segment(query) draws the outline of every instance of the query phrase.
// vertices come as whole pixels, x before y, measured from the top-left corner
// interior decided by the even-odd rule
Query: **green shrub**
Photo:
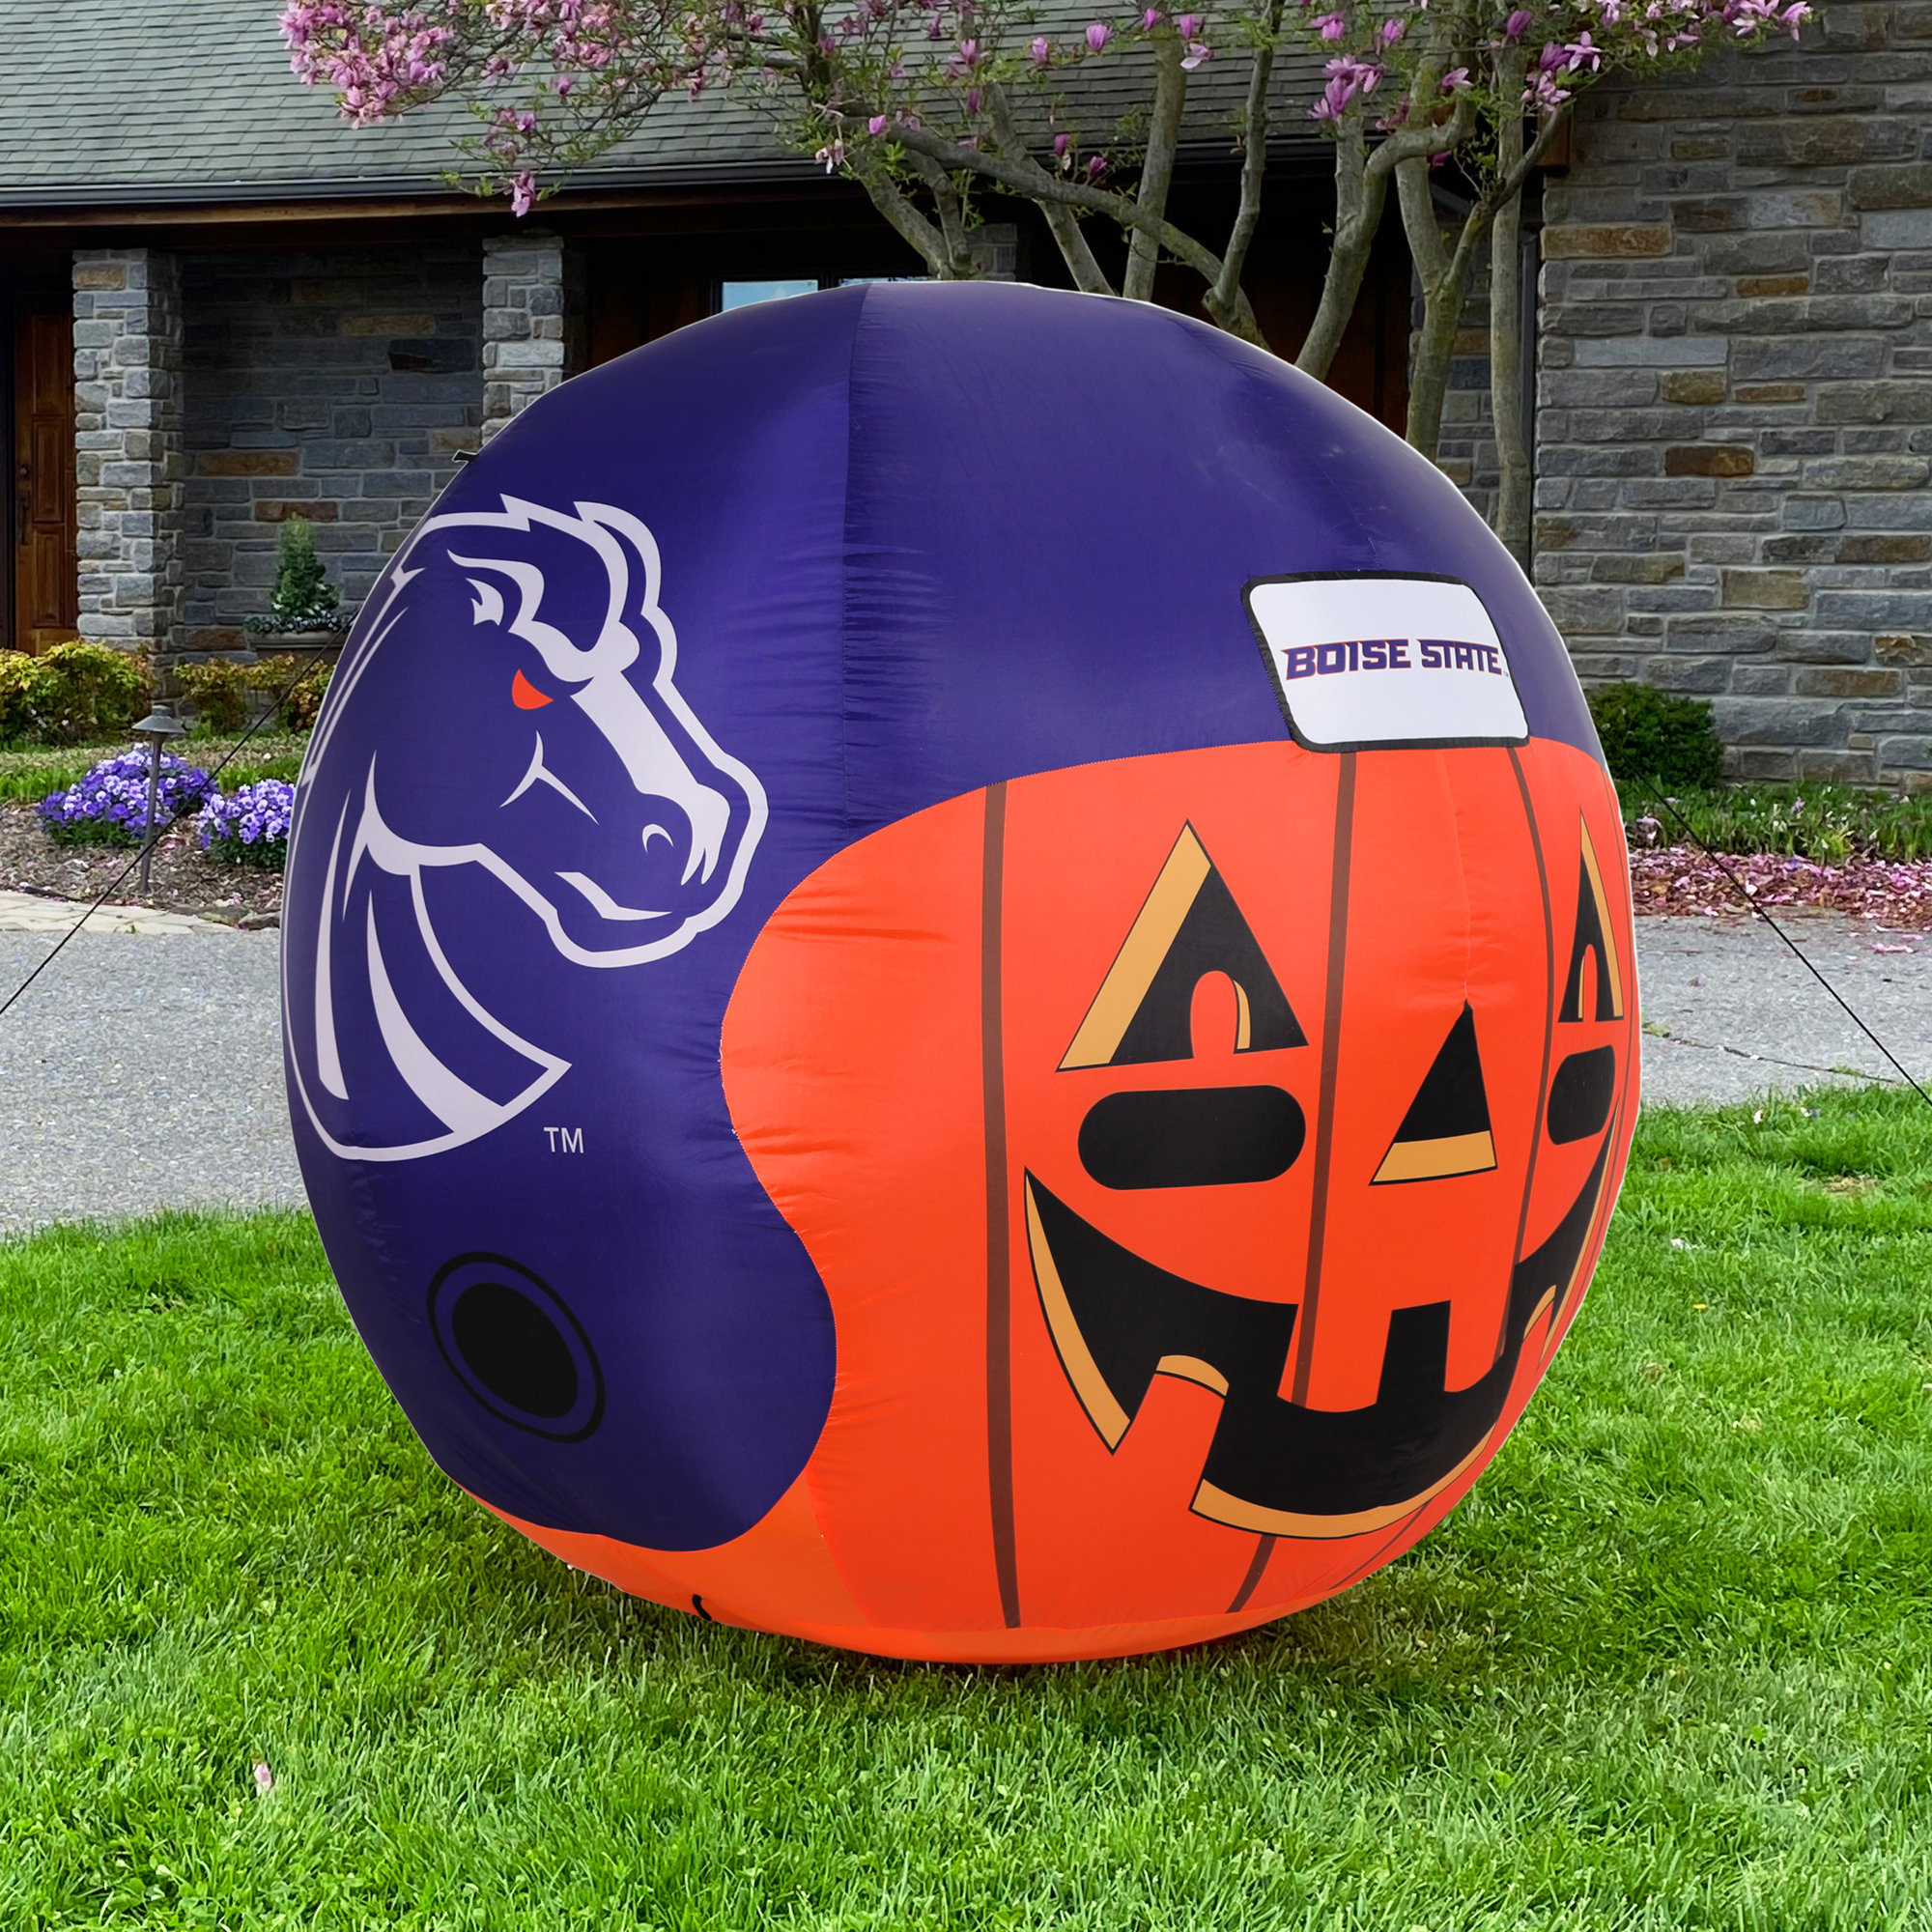
[[[306,731],[313,726],[334,668],[332,661],[318,662],[292,652],[262,657],[246,673],[250,686],[277,700],[281,729],[296,732]]]
[[[25,742],[32,736],[34,727],[33,696],[37,687],[39,661],[21,651],[0,650],[0,743]]]
[[[1720,780],[1721,753],[1709,701],[1668,694],[1637,682],[1623,682],[1600,686],[1588,695],[1589,707],[1612,776],[1620,780],[1655,782],[1668,790],[1715,787]]]
[[[202,730],[219,734],[239,733],[252,721],[250,668],[229,659],[215,659],[180,667],[176,675]]]
[[[57,645],[36,658],[14,652],[0,653],[0,741],[25,741],[58,746],[76,745],[112,739],[124,734],[148,704],[148,676],[142,661],[109,645],[77,641]]]
[[[333,632],[343,628],[338,611],[339,592],[327,582],[325,568],[316,551],[313,528],[306,519],[292,515],[281,525],[277,537],[277,575],[268,616],[246,618],[243,628],[251,633]]]

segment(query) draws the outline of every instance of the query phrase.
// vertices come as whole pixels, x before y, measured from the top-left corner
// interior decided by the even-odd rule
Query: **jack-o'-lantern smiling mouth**
[[[1406,1518],[1487,1457],[1531,1337],[1545,1358],[1577,1281],[1614,1146],[1615,1050],[1605,1045],[1567,1054],[1548,1091],[1547,1126],[1554,1145],[1604,1136],[1583,1185],[1544,1242],[1512,1265],[1496,1351],[1483,1375],[1463,1389],[1449,1386],[1452,1301],[1436,1297],[1389,1312],[1375,1401],[1352,1408],[1316,1408],[1304,1399],[1311,1337],[1300,1335],[1297,1374],[1288,1373],[1302,1307],[1206,1286],[1159,1266],[1096,1228],[1027,1169],[1022,1194],[1029,1256],[1042,1312],[1071,1390],[1111,1454],[1126,1436],[1157,1374],[1206,1386],[1223,1402],[1191,1507],[1202,1518],[1263,1535],[1330,1539],[1377,1530]],[[1191,1060],[1190,1002],[1204,973],[1221,973],[1236,994],[1236,1054],[1270,1054],[1306,1045],[1306,1034],[1250,926],[1191,826],[1183,828],[1060,1064],[1059,1072]],[[1084,1114],[1077,1150],[1088,1178],[1107,1190],[1210,1188],[1273,1181],[1294,1165],[1307,1134],[1302,1105],[1280,1084],[1124,1091],[1100,1096]],[[1474,1013],[1467,1002],[1450,1025],[1371,1180],[1373,1186],[1435,1183],[1493,1172],[1499,1167]],[[1596,1018],[1621,1014],[1620,980],[1607,949],[1608,912],[1584,828],[1572,970],[1556,1018],[1584,1020],[1584,961],[1593,959]]]
[[[1210,1388],[1224,1401],[1192,1507],[1196,1514],[1235,1527],[1281,1536],[1338,1537],[1375,1530],[1407,1516],[1447,1486],[1482,1453],[1501,1413],[1526,1342],[1533,1332],[1551,1333],[1572,1293],[1601,1195],[1614,1135],[1606,1135],[1582,1189],[1547,1239],[1512,1269],[1502,1350],[1487,1374],[1461,1391],[1445,1387],[1451,1306],[1446,1300],[1394,1310],[1390,1320],[1377,1400],[1364,1407],[1329,1411],[1303,1406],[1279,1395],[1299,1308],[1216,1291],[1162,1269],[1111,1239],[1054,1195],[1030,1172],[1024,1177],[1028,1244],[1042,1309],[1068,1380],[1110,1452],[1124,1438],[1156,1374],[1174,1375]]]

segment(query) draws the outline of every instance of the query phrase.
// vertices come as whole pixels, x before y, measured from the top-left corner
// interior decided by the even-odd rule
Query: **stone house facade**
[[[1932,5],[1898,4],[1829,5],[1800,44],[1724,56],[1662,88],[1606,88],[1587,98],[1568,166],[1544,191],[1534,577],[1586,680],[1632,677],[1710,698],[1736,775],[1932,787]]]
[[[853,189],[773,151],[751,118],[710,111],[668,123],[523,224],[440,184],[448,129],[430,121],[351,134],[286,79],[271,16],[248,0],[200,0],[213,32],[195,63],[155,61],[171,23],[77,0],[56,20],[27,0],[0,4],[0,433],[17,456],[0,492],[16,545],[0,549],[0,643],[81,634],[169,655],[236,649],[267,600],[279,524],[302,514],[352,607],[469,451],[566,375],[713,311],[740,280],[807,287],[919,267]],[[1727,55],[1650,89],[1607,87],[1585,98],[1566,158],[1531,194],[1526,247],[1538,252],[1535,577],[1586,681],[1632,677],[1711,697],[1737,775],[1932,786],[1932,0],[1830,7],[1803,44]],[[1308,142],[1284,148],[1254,275],[1256,303],[1275,339],[1292,342],[1319,273],[1326,155]],[[1402,421],[1408,269],[1392,217],[1335,385],[1390,423]],[[1440,461],[1481,506],[1494,482],[1481,314],[1474,312],[1456,365]],[[77,12],[97,17],[102,51],[81,82],[85,147],[10,116],[36,98],[34,61],[63,62]],[[1052,280],[1056,254],[1025,212],[986,232],[986,271]],[[1186,193],[1213,193],[1225,161],[1198,167]],[[64,395],[47,370],[71,355]],[[1161,298],[1192,299],[1179,274]]]

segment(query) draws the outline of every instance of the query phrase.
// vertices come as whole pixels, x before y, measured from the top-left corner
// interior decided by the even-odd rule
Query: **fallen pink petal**
[[[1719,861],[1693,847],[1679,845],[1632,852],[1631,868],[1634,911],[1638,915],[1749,916],[1754,905],[1776,914],[1782,909],[1832,911],[1899,928],[1932,931],[1932,861],[1890,861],[1855,857],[1833,865],[1779,854],[1727,854]],[[1874,951],[1898,950],[1875,945]]]

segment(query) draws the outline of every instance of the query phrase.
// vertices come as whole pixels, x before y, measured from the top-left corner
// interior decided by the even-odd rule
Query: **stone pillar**
[[[1020,236],[1017,223],[987,223],[972,232],[970,246],[975,270],[980,279],[1009,282],[1019,280],[1019,249]]]
[[[558,385],[582,365],[584,306],[581,259],[554,234],[544,231],[522,231],[484,240],[483,349],[484,398],[482,439],[487,441],[534,400]]]
[[[149,247],[77,250],[73,259],[79,629],[82,638],[161,654],[171,650],[182,592],[181,545],[185,485],[183,382],[183,317],[177,257]]]

